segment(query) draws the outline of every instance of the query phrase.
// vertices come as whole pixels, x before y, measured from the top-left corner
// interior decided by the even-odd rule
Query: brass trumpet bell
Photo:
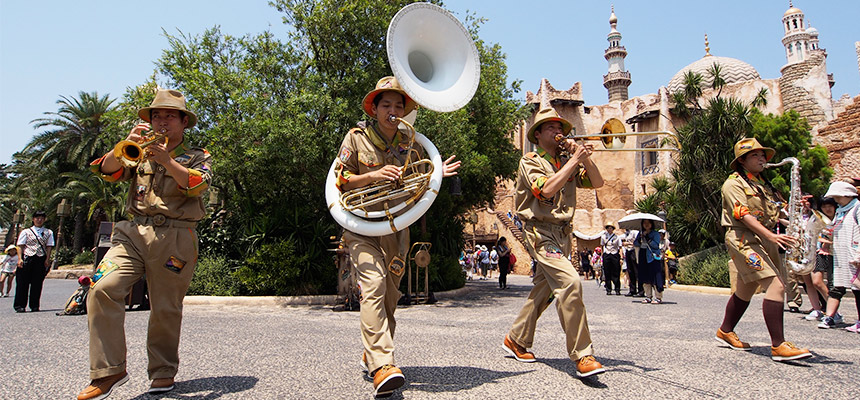
[[[146,147],[163,139],[166,145],[168,140],[166,131],[161,131],[163,132],[147,137],[144,142],[139,143],[129,140],[121,140],[115,147],[113,153],[115,157],[122,167],[127,168],[136,168],[146,157],[144,150]]]

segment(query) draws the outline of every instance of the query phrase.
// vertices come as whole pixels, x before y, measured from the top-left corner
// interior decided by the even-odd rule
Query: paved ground
[[[665,305],[642,305],[627,297],[607,296],[591,281],[584,282],[589,321],[598,359],[611,369],[606,373],[584,381],[574,378],[574,364],[566,358],[562,331],[551,307],[539,322],[534,350],[539,362],[525,365],[504,357],[500,345],[531,284],[527,277],[512,276],[512,290],[498,291],[495,281],[469,283],[473,290],[435,305],[398,309],[397,358],[409,384],[395,394],[394,399],[437,399],[708,398],[856,398],[860,336],[841,330],[820,330],[797,314],[786,314],[786,337],[816,353],[812,360],[786,364],[770,361],[767,334],[761,315],[760,297],[756,297],[737,329],[742,338],[753,343],[753,352],[738,352],[716,347],[713,334],[720,322],[727,296],[667,290]],[[159,399],[369,399],[372,385],[363,379],[358,367],[361,351],[357,312],[332,312],[329,307],[265,307],[186,305],[177,389]],[[0,298],[0,361],[4,377],[0,386],[0,399],[72,399],[88,382],[86,316],[55,316],[77,284],[70,280],[47,280],[41,313],[15,314],[12,309],[12,298]],[[149,311],[127,313],[130,382],[116,390],[111,399],[147,399],[146,356],[144,345]],[[858,318],[851,298],[841,307],[847,322]]]

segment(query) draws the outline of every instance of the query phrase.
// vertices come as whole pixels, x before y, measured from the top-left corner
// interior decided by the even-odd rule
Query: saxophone
[[[776,167],[784,165],[788,163],[792,164],[790,175],[790,194],[787,209],[789,221],[785,234],[796,239],[796,244],[790,246],[785,249],[785,262],[793,272],[799,275],[804,275],[810,272],[814,265],[809,259],[809,251],[812,245],[812,240],[807,233],[802,216],[803,202],[801,190],[800,163],[798,159],[794,157],[788,157],[777,163],[769,163],[764,166],[767,168]]]

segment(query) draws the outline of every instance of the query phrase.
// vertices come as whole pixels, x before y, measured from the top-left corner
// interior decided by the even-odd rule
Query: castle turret
[[[782,40],[785,49],[788,64],[792,64],[802,62],[810,58],[810,52],[812,49],[810,46],[810,34],[806,29],[804,25],[804,13],[799,9],[794,7],[791,1],[789,3],[790,8],[785,12],[782,18],[784,33]],[[817,31],[815,31],[815,46],[818,47]]]
[[[624,64],[624,60],[627,54],[625,47],[620,44],[622,36],[616,28],[618,19],[614,12],[614,7],[613,5],[609,21],[611,28],[611,32],[606,36],[610,46],[605,50],[604,56],[608,63],[608,74],[603,76],[604,86],[608,91],[608,98],[610,102],[617,101],[623,101],[628,99],[628,87],[632,82],[630,73],[625,70]]]

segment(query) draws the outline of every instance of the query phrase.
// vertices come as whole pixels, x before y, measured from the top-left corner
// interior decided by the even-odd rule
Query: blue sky
[[[628,54],[624,64],[632,76],[630,96],[653,93],[683,67],[704,55],[704,33],[709,34],[711,54],[741,59],[755,67],[764,79],[779,78],[779,68],[785,64],[781,19],[789,3],[781,0],[704,2],[688,0],[642,1],[447,0],[444,5],[462,20],[467,10],[488,20],[480,32],[483,40],[500,44],[507,57],[509,78],[523,80],[523,90],[536,91],[543,76],[558,89],[566,89],[580,80],[586,104],[605,104],[608,96],[601,83],[608,66],[603,56],[609,25],[610,3],[615,5],[619,28]],[[269,30],[284,40],[289,27],[282,24],[281,15],[264,0],[107,1],[0,1],[0,163],[10,163],[12,154],[22,148],[36,132],[29,122],[47,111],[55,111],[58,97],[76,95],[80,91],[96,91],[119,98],[127,87],[143,83],[154,71],[154,62],[168,44],[161,31],[195,34],[219,24],[223,32],[235,36]],[[834,98],[860,95],[860,74],[853,42],[860,41],[860,28],[850,17],[860,16],[860,3],[855,0],[824,1],[798,0],[793,4],[804,11],[807,20],[820,32],[820,46],[828,51],[827,71],[835,74]]]

